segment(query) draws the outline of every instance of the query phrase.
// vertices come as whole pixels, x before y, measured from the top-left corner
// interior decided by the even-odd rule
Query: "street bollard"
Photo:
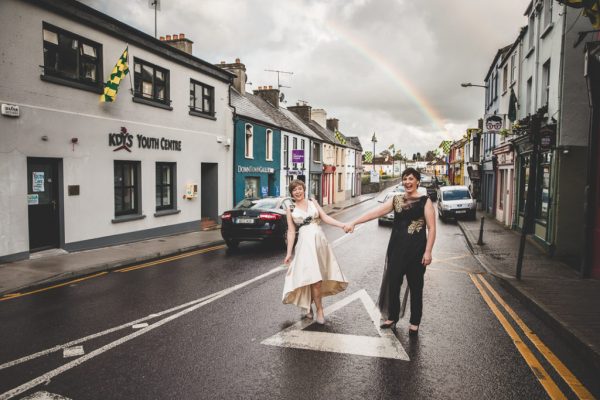
[[[482,245],[484,244],[483,239],[483,235],[484,221],[484,217],[481,217],[481,222],[480,227],[479,238],[477,244],[478,245]]]

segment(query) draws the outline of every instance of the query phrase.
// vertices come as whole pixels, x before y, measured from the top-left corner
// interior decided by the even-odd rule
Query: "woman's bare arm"
[[[379,206],[367,212],[355,220],[351,224],[352,226],[360,224],[382,216],[392,211],[393,209],[393,197],[392,197]]]
[[[284,261],[285,264],[289,264],[291,257],[295,239],[296,231],[290,208],[289,207],[286,209],[287,229],[287,252]]]
[[[341,222],[327,215],[321,207],[316,200],[312,199],[311,200],[317,209],[317,210],[322,221],[330,225],[337,226],[335,227],[343,228],[344,224]]]
[[[435,241],[436,235],[436,224],[435,213],[434,208],[430,199],[428,199],[426,203],[424,212],[427,229],[427,239],[426,248],[423,256],[422,263],[425,266],[429,265],[432,260],[432,249]]]

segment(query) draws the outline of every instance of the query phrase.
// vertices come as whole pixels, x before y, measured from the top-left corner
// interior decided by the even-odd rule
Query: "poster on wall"
[[[28,194],[27,197],[28,205],[38,205],[39,203],[39,195],[37,194]]]
[[[262,197],[264,197],[268,196],[268,186],[263,186],[262,185],[261,190]]]
[[[44,172],[33,172],[32,181],[32,191],[35,192],[44,192]]]

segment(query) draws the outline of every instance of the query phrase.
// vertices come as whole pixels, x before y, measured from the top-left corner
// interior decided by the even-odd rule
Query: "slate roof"
[[[257,121],[264,122],[273,126],[278,126],[275,120],[265,113],[258,107],[246,96],[241,95],[238,91],[230,87],[231,102],[235,109],[236,115],[246,117]]]
[[[298,115],[291,111],[285,108],[281,107],[278,110],[282,113],[296,125],[297,125],[303,135],[307,136],[313,139],[321,141],[323,139],[312,130],[310,128]]]
[[[314,121],[312,121],[309,125],[311,129],[315,132],[325,141],[329,143],[338,145],[341,144],[340,142],[335,139],[335,133],[323,127]]]
[[[349,141],[353,148],[362,152],[363,150],[362,146],[358,137],[347,137],[345,138]]]

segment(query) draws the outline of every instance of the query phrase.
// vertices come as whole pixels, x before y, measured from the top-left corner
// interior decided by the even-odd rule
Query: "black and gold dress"
[[[407,198],[403,194],[395,196],[393,200],[394,214],[394,223],[387,250],[386,262],[378,302],[382,317],[389,320],[398,321],[400,309],[400,288],[405,274],[410,290],[410,297],[411,311],[410,324],[419,325],[422,313],[422,296],[425,268],[421,262],[426,248],[427,238],[424,210],[428,197],[424,196],[415,199]]]

